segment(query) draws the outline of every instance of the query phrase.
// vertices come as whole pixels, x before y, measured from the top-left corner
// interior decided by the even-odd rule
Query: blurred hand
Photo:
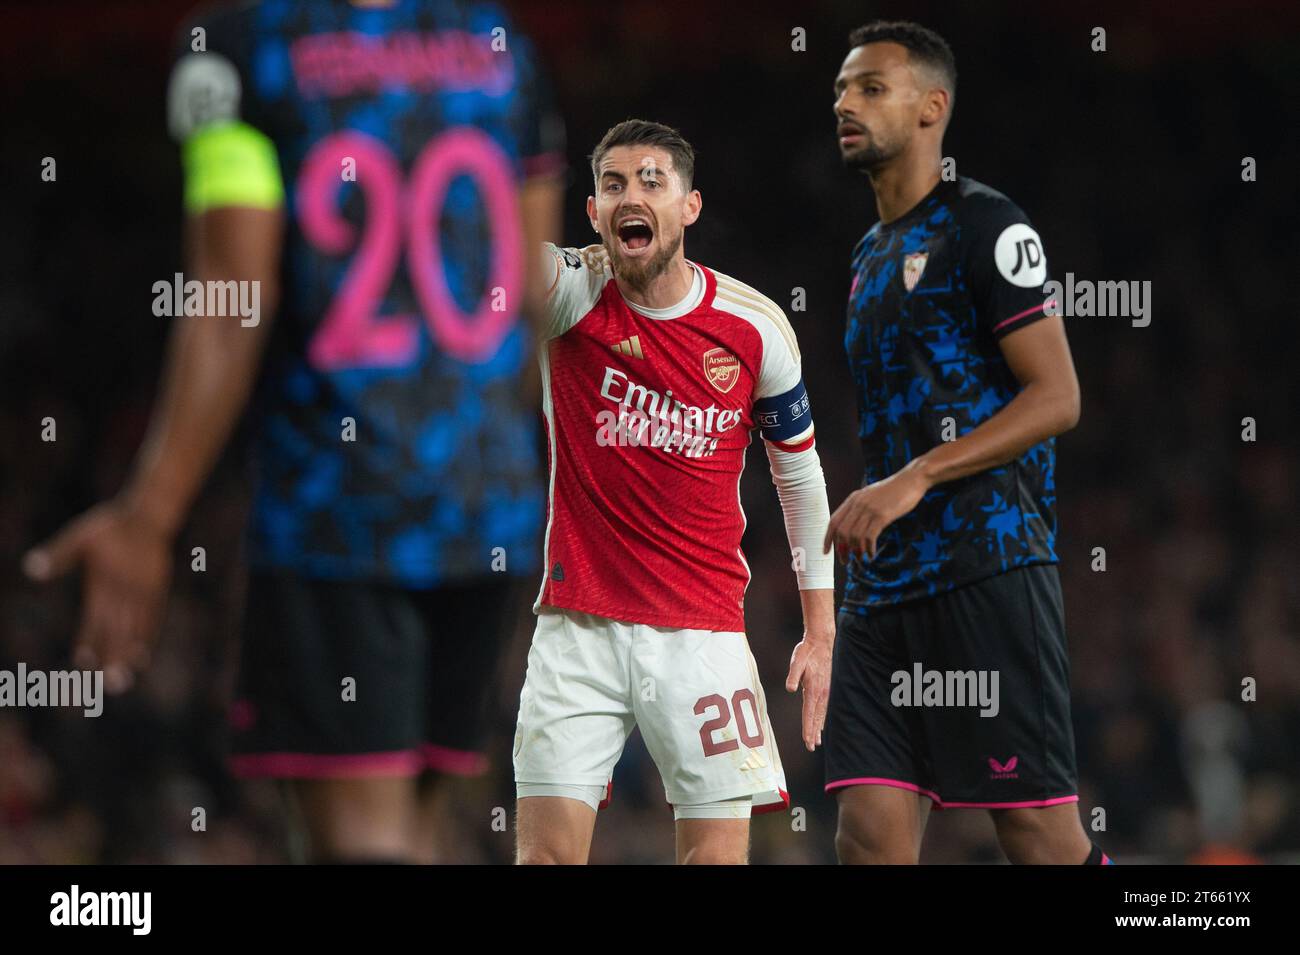
[[[74,642],[73,661],[78,668],[103,669],[106,689],[111,693],[121,693],[132,685],[135,671],[147,666],[170,584],[172,569],[172,536],[153,525],[118,498],[99,504],[62,528],[57,534],[28,551],[23,560],[24,571],[34,580],[45,582],[59,578],[79,566],[83,571],[83,605],[79,629]]]
[[[824,552],[834,546],[841,562],[846,561],[849,553],[864,555],[873,559],[876,554],[878,537],[890,524],[912,511],[929,489],[929,483],[919,470],[904,468],[886,479],[869,485],[850,494],[831,516],[824,544]]]
[[[827,631],[805,631],[803,640],[794,648],[786,683],[788,693],[803,689],[802,734],[806,749],[811,752],[822,743],[822,732],[827,712],[835,631],[833,626]]]

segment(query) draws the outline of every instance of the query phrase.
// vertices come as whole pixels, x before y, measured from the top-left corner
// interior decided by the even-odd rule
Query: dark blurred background
[[[869,184],[841,168],[833,132],[831,87],[851,28],[879,16],[917,20],[943,33],[958,57],[958,97],[945,151],[965,174],[1005,192],[1029,214],[1046,243],[1052,276],[1152,282],[1153,321],[1143,329],[1120,317],[1066,319],[1083,391],[1083,421],[1058,443],[1061,554],[1085,824],[1104,808],[1106,829],[1093,838],[1121,861],[1300,861],[1300,533],[1295,308],[1285,289],[1300,264],[1297,211],[1300,9],[1294,3],[1104,2],[1091,5],[801,2],[781,3],[666,0],[639,4],[562,0],[510,7],[547,57],[569,129],[568,245],[592,241],[581,205],[591,188],[584,156],[609,125],[633,115],[677,125],[695,145],[705,214],[687,237],[687,255],[744,280],[788,309],[797,287],[806,290],[806,310],[789,313],[800,340],[833,509],[858,483],[857,413],[842,346],[851,247],[876,218]],[[3,124],[0,277],[0,668],[64,668],[79,609],[77,580],[38,590],[17,571],[22,552],[80,510],[118,490],[148,418],[169,321],[151,315],[152,283],[180,269],[179,157],[165,130],[164,94],[174,33],[193,3],[141,2],[6,3],[0,11]],[[91,721],[72,709],[0,709],[0,862],[276,862],[289,852],[272,787],[236,785],[223,770],[224,723],[242,611],[242,527],[247,495],[241,446],[232,447],[178,541],[178,556],[200,543],[208,550],[207,574],[178,573],[155,665],[138,689]],[[755,820],[755,862],[833,861],[834,802],[822,793],[821,761],[797,744],[798,702],[779,688],[801,623],[781,517],[761,448],[753,448],[744,488],[750,632],[804,831],[778,815]],[[508,861],[513,835],[491,829],[493,807],[513,808],[510,746],[532,617],[524,611],[501,677],[491,775],[455,785],[453,859]],[[671,860],[672,821],[655,768],[634,736],[615,776],[615,803],[599,819],[593,861]],[[994,861],[1001,858],[983,812],[932,813],[923,862]],[[208,832],[190,832],[193,806],[208,809]],[[40,441],[41,418],[57,418],[58,442]],[[39,180],[44,156],[57,159],[57,182]],[[1258,701],[1241,701],[1243,678],[1257,680]],[[1257,160],[1258,181],[1241,181],[1245,156]],[[1106,572],[1091,570],[1093,547],[1106,548]],[[1105,28],[1107,52],[1091,51],[1093,28]],[[1257,440],[1242,441],[1242,418],[1257,420]],[[806,52],[792,51],[793,29],[806,30]]]

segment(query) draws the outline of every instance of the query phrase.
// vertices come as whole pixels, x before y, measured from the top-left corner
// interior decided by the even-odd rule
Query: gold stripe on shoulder
[[[796,360],[801,361],[800,351],[793,329],[783,311],[770,299],[748,286],[728,276],[715,272],[717,282],[718,294],[738,305],[746,306],[770,318],[784,337]]]

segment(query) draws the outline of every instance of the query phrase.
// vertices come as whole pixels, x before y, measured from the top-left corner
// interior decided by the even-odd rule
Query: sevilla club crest
[[[722,393],[727,393],[733,388],[740,377],[740,363],[738,357],[720,347],[707,350],[703,356],[703,366],[707,380]]]
[[[922,251],[905,256],[904,261],[903,279],[905,287],[908,292],[912,291],[917,284],[924,270],[928,257],[928,252]]]

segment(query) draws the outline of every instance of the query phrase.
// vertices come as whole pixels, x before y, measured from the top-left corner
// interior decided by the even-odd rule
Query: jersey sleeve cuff
[[[276,148],[266,135],[248,124],[236,121],[208,126],[191,134],[181,146],[184,171],[184,207],[191,214],[199,214],[209,209],[229,206],[276,209],[284,204],[285,195]]]
[[[1005,318],[993,325],[992,332],[995,339],[1000,339],[1011,333],[1052,315],[1056,314],[1057,304],[1055,299],[1049,298],[1041,303]]]

